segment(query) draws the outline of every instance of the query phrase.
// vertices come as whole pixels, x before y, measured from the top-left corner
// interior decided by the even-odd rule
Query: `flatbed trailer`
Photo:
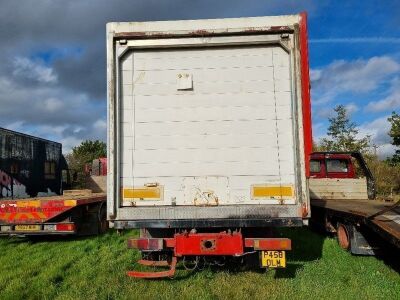
[[[400,202],[394,203],[376,200],[375,181],[371,172],[362,156],[359,152],[316,152],[311,155],[309,184],[310,192],[310,202],[312,214],[310,222],[316,227],[337,235],[339,244],[343,249],[350,250],[353,254],[368,255],[374,255],[382,249],[383,240],[400,249]],[[357,169],[362,174],[357,174]]]
[[[311,201],[311,209],[314,223],[320,224],[324,224],[326,230],[333,232],[337,232],[339,244],[344,248],[356,254],[374,254],[377,247],[374,247],[374,240],[369,246],[364,243],[361,243],[364,253],[361,253],[357,246],[362,242],[360,238],[364,237],[369,245],[367,235],[381,238],[392,244],[400,249],[400,201],[394,204],[383,201],[373,200],[354,200],[348,201],[329,199],[315,199]],[[358,236],[360,232],[362,237]]]
[[[22,236],[55,235],[86,235],[102,233],[107,229],[106,212],[106,193],[80,193],[68,195],[12,200],[4,200],[0,201],[0,235],[7,236],[15,235]]]

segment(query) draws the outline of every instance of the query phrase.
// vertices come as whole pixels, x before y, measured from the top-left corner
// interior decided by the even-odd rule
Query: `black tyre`
[[[98,229],[99,234],[103,234],[103,233],[107,232],[108,228],[109,228],[107,219],[106,204],[107,203],[102,203],[99,210],[98,217]]]

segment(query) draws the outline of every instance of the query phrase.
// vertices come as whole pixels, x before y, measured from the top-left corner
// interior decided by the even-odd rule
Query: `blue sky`
[[[102,0],[70,1],[0,0],[0,29],[0,38],[8,43],[0,43],[3,58],[0,62],[0,126],[63,142],[65,153],[84,139],[95,138],[106,139],[105,23],[111,21],[133,21],[237,17],[289,14],[307,11],[309,15],[309,42],[312,85],[313,121],[315,141],[326,135],[327,121],[336,105],[345,104],[352,118],[359,126],[361,135],[371,135],[373,143],[379,146],[378,151],[383,158],[393,151],[387,132],[390,126],[386,120],[391,111],[400,111],[400,1],[306,1],[284,0],[279,1],[201,0],[178,0],[162,1],[158,0],[110,1]]]
[[[347,105],[352,120],[360,125],[360,134],[365,135],[371,135],[373,143],[379,145],[379,150],[382,156],[389,154],[393,149],[389,144],[387,116],[393,111],[399,111],[400,105],[400,32],[399,28],[400,2],[392,1],[351,1],[341,2],[335,1],[325,6],[319,13],[311,15],[309,19],[310,59],[311,66],[314,136],[316,139],[326,133],[327,117],[332,116],[332,108],[339,104]]]

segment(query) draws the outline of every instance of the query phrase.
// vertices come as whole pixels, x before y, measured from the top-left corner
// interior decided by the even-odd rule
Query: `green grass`
[[[262,272],[256,270],[239,271],[227,268],[213,269],[207,268],[199,272],[190,272],[179,268],[175,279],[155,280],[141,280],[125,277],[125,271],[132,268],[133,262],[140,257],[136,251],[126,249],[126,241],[128,237],[136,235],[136,231],[127,232],[119,237],[113,230],[103,236],[88,238],[34,242],[12,238],[0,238],[0,299],[169,299],[173,298],[186,299],[262,299],[268,298],[293,299],[400,299],[400,275],[382,261],[372,257],[356,257],[340,249],[334,239],[324,237],[305,229],[284,230],[284,235],[292,238],[294,249],[288,256],[289,268]]]

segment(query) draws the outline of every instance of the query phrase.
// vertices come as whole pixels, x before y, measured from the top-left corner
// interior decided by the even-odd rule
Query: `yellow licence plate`
[[[286,258],[285,251],[261,251],[261,265],[262,267],[273,268],[285,268],[286,266]]]
[[[16,225],[15,227],[15,231],[40,231],[41,228],[40,225]]]

